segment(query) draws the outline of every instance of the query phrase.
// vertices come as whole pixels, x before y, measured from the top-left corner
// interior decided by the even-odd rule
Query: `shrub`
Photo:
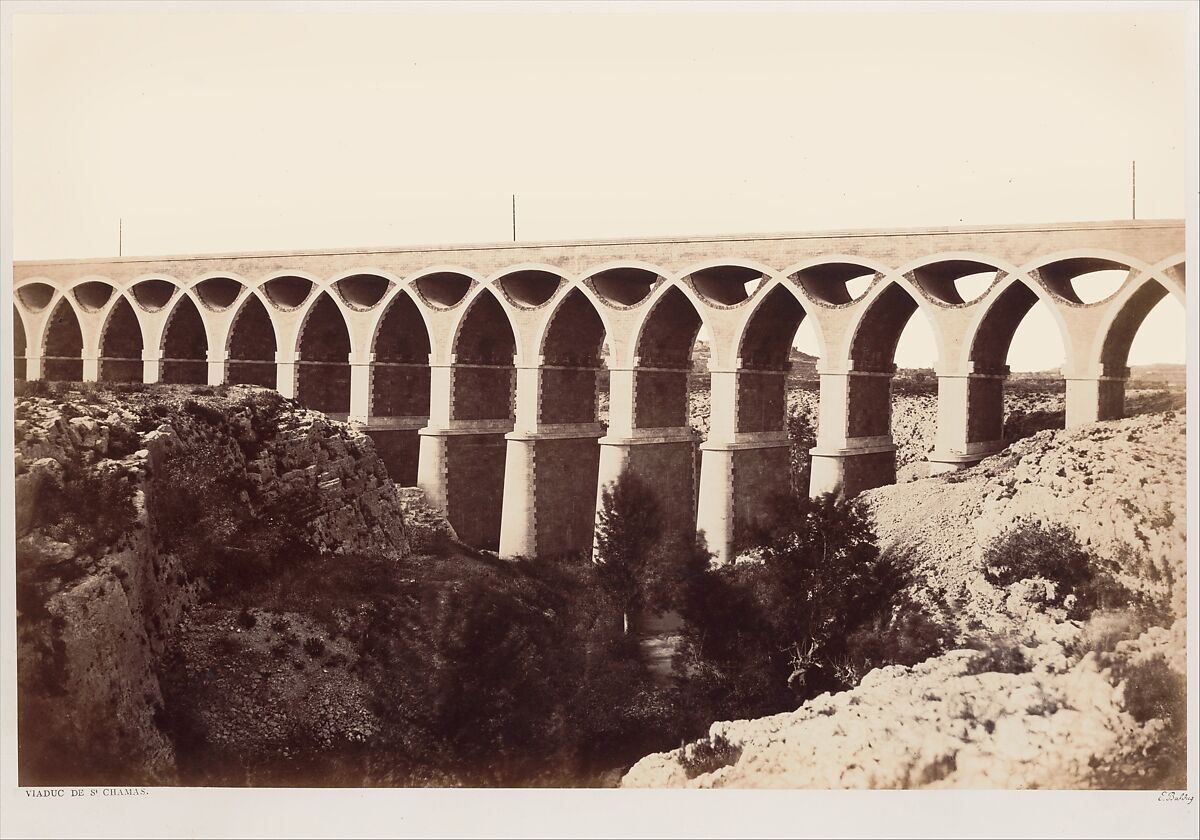
[[[1133,598],[1133,594],[1113,577],[1113,570],[1086,551],[1069,529],[1058,523],[1048,525],[1032,520],[1019,520],[1016,525],[988,545],[983,552],[984,577],[992,585],[1003,588],[1027,579],[1044,578],[1054,583],[1057,589],[1050,604],[1065,607],[1072,619],[1084,619],[1098,608],[1112,609],[1127,606]]]
[[[716,770],[736,764],[743,751],[742,747],[731,743],[723,736],[718,736],[687,745],[681,749],[679,762],[689,780]]]
[[[307,637],[303,644],[303,649],[311,658],[318,658],[324,654],[326,647],[324,641],[317,637]]]

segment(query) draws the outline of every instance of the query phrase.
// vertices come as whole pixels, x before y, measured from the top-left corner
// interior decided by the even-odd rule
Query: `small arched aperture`
[[[228,342],[228,359],[226,381],[232,384],[247,384],[275,388],[277,384],[277,370],[276,361],[277,341],[273,323],[266,307],[257,295],[249,294],[234,318]]]
[[[43,378],[48,380],[63,381],[81,381],[83,376],[83,367],[82,356],[83,344],[81,328],[74,309],[64,296],[55,307],[45,328],[43,343]]]
[[[413,285],[421,298],[435,308],[452,308],[462,301],[475,282],[473,278],[463,273],[452,271],[436,271],[421,276],[414,281]]]
[[[632,266],[619,266],[599,271],[588,278],[587,282],[601,299],[610,304],[623,307],[635,306],[646,298],[662,278],[659,274],[648,269]]]
[[[530,309],[544,305],[553,297],[563,282],[563,278],[558,274],[551,271],[539,269],[522,269],[504,275],[496,281],[506,297],[519,307]]]
[[[505,420],[513,418],[513,407],[515,336],[507,314],[490,290],[484,289],[471,302],[458,328],[453,347],[455,358],[451,415],[454,420]]]
[[[335,288],[346,304],[352,308],[365,311],[370,309],[377,305],[387,293],[391,285],[391,281],[384,277],[375,274],[363,273],[344,277],[334,283]]]
[[[182,295],[172,310],[165,327],[162,342],[161,378],[163,382],[177,384],[205,384],[208,380],[207,364],[208,340],[206,329],[199,310],[190,296]]]
[[[302,327],[299,343],[297,398],[308,408],[337,416],[347,416],[350,410],[351,374],[349,359],[351,344],[348,328],[341,311],[328,292],[322,292],[310,309]]]
[[[110,311],[102,332],[100,346],[100,362],[99,379],[105,382],[141,382],[143,378],[143,339],[140,324],[132,306],[125,297],[120,296]]]
[[[429,357],[431,346],[428,330],[419,310],[409,295],[402,292],[397,294],[389,305],[376,334],[373,347],[375,359],[373,365],[371,417],[428,417],[430,404],[430,378]]]
[[[235,302],[243,287],[240,282],[232,278],[219,276],[208,278],[199,282],[193,287],[193,291],[205,306],[217,312],[226,309]]]
[[[813,264],[795,272],[789,276],[802,287],[809,297],[831,306],[841,306],[852,302],[862,296],[880,274],[876,268],[847,261],[834,261]]]
[[[897,283],[891,283],[872,301],[856,328],[851,346],[850,358],[854,361],[854,369],[863,371],[890,372],[894,370],[895,351],[901,337],[912,316],[917,311],[918,303],[905,288]]]
[[[671,286],[654,303],[641,328],[636,347],[635,398],[633,425],[637,428],[687,427],[688,423],[688,386],[694,344],[703,322],[694,304],[677,286]]]
[[[1105,257],[1079,256],[1056,260],[1040,266],[1035,273],[1049,290],[1062,299],[1075,304],[1091,304],[1110,297],[1127,280],[1131,267],[1128,263]]]
[[[597,376],[601,366],[601,353],[606,331],[602,320],[591,302],[577,287],[568,293],[557,308],[547,329],[542,348],[541,384],[538,409],[539,424],[595,424],[597,416]]]
[[[791,367],[792,346],[806,312],[795,296],[784,285],[777,285],[764,298],[754,311],[746,325],[739,348],[738,396],[736,418],[736,432],[782,431],[785,427],[787,378]]]
[[[168,304],[176,292],[176,286],[166,280],[151,278],[138,283],[132,287],[132,292],[139,305],[143,308],[150,311],[158,311]]]
[[[716,265],[697,270],[688,275],[687,280],[695,291],[707,302],[722,306],[734,306],[743,302],[753,295],[767,278],[762,270],[742,265]]]
[[[72,292],[79,305],[89,312],[96,312],[103,308],[113,294],[113,288],[109,283],[101,281],[88,281],[75,286]]]
[[[971,259],[956,258],[937,260],[914,268],[908,274],[911,281],[931,298],[945,305],[958,306],[977,299],[998,279],[1000,270],[997,266]]]
[[[14,378],[18,381],[24,381],[27,376],[27,338],[22,317],[15,304],[13,310],[13,342]]]
[[[34,282],[22,286],[16,290],[16,295],[24,307],[31,312],[39,312],[47,306],[53,298],[55,289],[47,283]]]

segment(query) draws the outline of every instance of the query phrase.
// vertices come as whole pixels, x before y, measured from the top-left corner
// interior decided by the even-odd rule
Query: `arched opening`
[[[373,346],[374,362],[371,368],[371,423],[368,430],[392,480],[404,486],[414,486],[417,480],[419,449],[418,429],[426,424],[430,410],[430,378],[429,357],[431,346],[427,328],[418,308],[409,295],[402,292],[389,304],[376,334]]]
[[[576,288],[567,295],[555,313],[547,331],[542,348],[541,382],[538,424],[574,424],[595,423],[597,418],[597,376],[602,364],[601,354],[606,330],[592,303]]]
[[[513,404],[515,337],[507,315],[500,303],[489,290],[483,290],[470,305],[459,328],[454,345],[456,363],[453,376],[452,420],[512,420]]]
[[[507,442],[503,435],[512,428],[515,379],[515,336],[507,314],[491,291],[484,289],[469,305],[454,340],[455,362],[451,371],[450,423],[462,431],[447,448],[446,475],[448,517],[463,541],[478,547],[499,549]]]
[[[1065,415],[1065,383],[1061,374],[1066,354],[1058,325],[1048,305],[1022,282],[1015,282],[997,297],[982,320],[972,341],[969,357],[978,383],[968,417],[968,441],[1003,441],[1007,443],[1041,430],[1063,428]]]
[[[598,422],[598,381],[606,329],[592,302],[578,289],[573,289],[559,304],[550,321],[541,346],[542,363],[539,370],[538,429],[554,438],[538,442],[534,506],[538,520],[537,553],[546,556],[568,553],[588,553],[592,545],[596,511],[596,489],[599,477],[600,448],[596,443],[602,432]]]
[[[143,342],[140,324],[132,307],[126,298],[121,296],[111,310],[101,336],[99,379],[105,382],[143,382]]]
[[[63,297],[58,303],[52,313],[45,329],[43,363],[43,379],[58,381],[81,381],[83,376],[82,348],[83,344],[81,328],[75,312],[67,300]]]
[[[1127,381],[1111,383],[1111,404],[1101,410],[1114,417],[1182,407],[1185,401],[1186,378],[1186,313],[1182,304],[1157,281],[1151,280],[1140,287],[1128,298],[1108,330],[1102,348],[1101,362],[1104,375]]]
[[[634,428],[679,428],[688,426],[688,375],[692,369],[693,350],[703,322],[696,308],[678,287],[672,287],[655,303],[643,326],[637,343],[636,390],[638,398],[635,402],[633,422]]]
[[[273,324],[266,308],[257,295],[250,294],[236,316],[230,330],[226,381],[232,384],[246,384],[272,388],[277,387],[277,374],[276,359],[277,343]]]
[[[165,328],[162,343],[161,382],[173,384],[204,384],[208,382],[207,361],[208,340],[206,331],[200,312],[191,298],[184,294],[179,300],[172,311]]]
[[[348,329],[342,313],[328,293],[322,292],[309,311],[302,328],[299,343],[297,398],[308,408],[329,414],[338,419],[345,419],[350,412],[351,372],[349,361],[351,345]]]
[[[809,451],[815,444],[818,398],[815,367],[818,352],[813,323],[790,288],[780,285],[770,291],[752,315],[744,331],[739,350],[740,369],[737,379],[737,407],[734,431],[743,433],[787,432],[789,445],[787,469],[779,462],[781,453],[772,449],[762,449],[754,469],[762,478],[751,488],[735,495],[734,541],[738,541],[743,524],[760,518],[766,510],[767,495],[791,489],[794,494],[808,493],[810,469]],[[749,466],[751,454],[747,452],[742,459],[744,468]],[[806,354],[797,348],[801,344],[811,351]]]
[[[891,436],[896,449],[896,480],[900,483],[924,477],[928,471],[926,462],[935,445],[939,392],[939,383],[935,370],[938,360],[937,341],[929,319],[917,314],[906,323],[897,342],[894,358],[897,371],[891,383]]]
[[[27,362],[26,358],[27,338],[22,318],[15,304],[13,310],[13,340],[14,378],[18,381],[24,381],[27,376]]]
[[[688,538],[696,529],[696,508],[700,474],[698,439],[692,428],[692,423],[707,424],[707,412],[691,413],[690,408],[690,383],[694,361],[693,357],[703,322],[698,310],[678,287],[672,286],[659,297],[644,321],[637,340],[632,385],[632,440],[646,442],[630,445],[625,468],[656,493],[660,507],[661,531],[664,539]]]
[[[897,475],[896,439],[892,432],[892,383],[896,368],[895,359],[900,340],[918,307],[916,299],[899,283],[890,283],[870,303],[856,329],[851,343],[850,368],[841,385],[844,390],[835,390],[831,378],[829,395],[823,388],[821,409],[822,418],[827,422],[836,419],[836,427],[828,430],[831,449],[845,453],[829,462],[822,461],[819,476],[814,462],[813,491],[820,492],[834,488],[851,497],[864,489],[895,483]],[[831,465],[841,474],[832,481],[829,476]]]

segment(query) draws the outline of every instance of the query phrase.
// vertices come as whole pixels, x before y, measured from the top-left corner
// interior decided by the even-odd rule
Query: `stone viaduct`
[[[422,486],[467,542],[512,556],[590,551],[599,489],[628,468],[660,491],[666,527],[683,534],[700,527],[719,557],[728,557],[740,531],[790,479],[784,396],[790,349],[801,320],[810,318],[820,349],[819,431],[812,457],[811,492],[855,492],[895,481],[895,452],[890,429],[890,388],[897,342],[911,316],[927,318],[938,347],[938,428],[929,468],[940,472],[972,464],[1002,448],[1003,400],[1009,345],[1022,318],[1040,300],[1049,306],[1066,350],[1067,425],[1121,416],[1130,343],[1146,314],[1166,294],[1185,299],[1183,221],[1120,222],[777,235],[23,262],[14,265],[14,352],[17,378],[264,385],[340,419],[358,423],[372,436],[397,482]],[[703,324],[711,337],[711,431],[703,442],[689,429],[687,388],[692,346]],[[1084,303],[1089,274],[1115,270],[1128,273],[1116,292],[1095,303]],[[598,377],[607,365],[610,402],[607,426],[598,421]],[[987,290],[964,301],[960,280],[983,275]]]

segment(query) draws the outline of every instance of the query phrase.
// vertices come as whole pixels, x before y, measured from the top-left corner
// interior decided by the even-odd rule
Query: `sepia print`
[[[9,15],[13,236],[7,257],[13,472],[6,498],[5,574],[13,588],[15,748],[4,795],[28,812],[35,798],[147,800],[188,789],[445,788],[633,789],[1143,791],[1171,837],[1196,816],[1188,746],[1188,352],[1188,175],[1186,6],[1081,5],[1072,9],[671,5],[387,5],[317,14],[273,4],[157,15],[170,3],[93,16],[38,3]],[[1077,124],[1101,103],[1124,120]]]

